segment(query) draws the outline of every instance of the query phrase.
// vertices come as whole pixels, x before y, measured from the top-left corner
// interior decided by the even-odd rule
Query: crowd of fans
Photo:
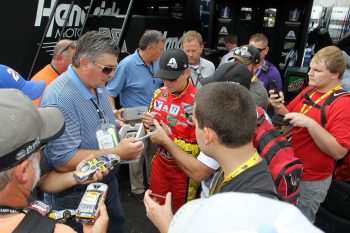
[[[95,31],[87,32],[76,41],[62,40],[56,44],[51,62],[36,74],[31,81],[27,81],[13,69],[5,65],[0,65],[0,100],[2,124],[1,128],[0,177],[0,232],[12,232],[25,222],[29,199],[33,197],[32,189],[37,186],[45,193],[43,201],[58,211],[77,208],[89,183],[98,181],[108,185],[108,192],[98,206],[98,215],[93,225],[79,223],[70,218],[63,224],[51,225],[51,232],[124,232],[125,218],[120,198],[116,169],[97,171],[89,181],[80,181],[74,178],[73,173],[89,160],[108,154],[118,155],[123,161],[138,160],[129,164],[131,191],[135,197],[145,205],[147,216],[161,232],[188,232],[192,229],[198,229],[202,232],[211,232],[215,229],[228,232],[237,229],[262,230],[258,232],[278,232],[282,229],[298,232],[320,232],[313,224],[320,204],[324,201],[333,178],[350,182],[349,162],[350,134],[350,95],[343,90],[341,79],[347,67],[345,54],[335,46],[327,46],[318,51],[311,60],[307,87],[286,106],[282,89],[282,79],[276,67],[265,59],[269,51],[267,36],[259,33],[251,36],[248,44],[237,47],[237,36],[229,35],[224,41],[228,51],[215,71],[214,63],[201,57],[204,46],[202,37],[197,31],[188,31],[183,36],[182,49],[164,49],[165,38],[158,30],[146,30],[140,39],[138,49],[118,63],[119,49],[112,39]],[[268,110],[269,115],[280,114],[283,120],[288,123],[288,138],[296,157],[302,161],[303,167],[299,188],[300,196],[295,206],[281,201],[267,163],[253,144],[257,122],[257,108]],[[148,140],[140,141],[133,136],[120,138],[117,131],[125,124],[133,125],[142,122],[146,133],[151,135]],[[149,109],[138,120],[126,121],[122,116],[127,108],[145,106]],[[266,220],[251,225],[244,223],[249,216],[242,211]],[[266,208],[266,216],[256,214],[254,209]],[[283,213],[288,215],[288,220],[277,218]],[[344,161],[341,166],[336,166],[336,161]],[[236,218],[236,224],[226,224]],[[146,161],[146,172],[142,171]]]

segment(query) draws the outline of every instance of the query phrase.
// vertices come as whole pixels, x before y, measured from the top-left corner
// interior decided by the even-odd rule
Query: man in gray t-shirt
[[[233,58],[235,63],[236,62],[241,63],[247,66],[248,70],[255,74],[255,71],[258,69],[259,65],[260,57],[260,53],[258,49],[251,45],[245,45],[240,47],[239,47],[234,50],[233,53],[232,60]],[[254,75],[252,78],[252,82],[249,90],[257,105],[261,107],[265,110],[267,109],[268,101],[268,95],[266,90],[261,81]]]

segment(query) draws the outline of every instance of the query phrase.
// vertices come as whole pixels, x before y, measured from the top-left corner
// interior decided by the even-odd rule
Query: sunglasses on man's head
[[[252,54],[245,48],[238,48],[236,49],[235,49],[233,53],[235,54],[233,55],[236,55],[246,59],[250,59],[252,58]]]
[[[77,42],[75,41],[73,41],[70,43],[65,47],[64,47],[60,53],[61,54],[66,51],[70,48],[76,49]]]
[[[94,64],[100,68],[102,72],[103,73],[108,75],[109,74],[113,72],[116,68],[116,66],[110,67],[112,66],[105,66],[101,64],[97,63],[92,63]]]

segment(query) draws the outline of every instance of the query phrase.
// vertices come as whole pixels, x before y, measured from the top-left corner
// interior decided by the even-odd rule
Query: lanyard
[[[254,75],[253,76],[251,79],[251,83],[252,83],[256,81],[257,81],[257,77],[258,76]]]
[[[57,75],[61,75],[60,74],[52,64],[51,63],[49,64],[50,66],[54,71]]]
[[[102,112],[96,103],[91,99],[90,99],[96,109],[96,111],[102,123],[106,123],[106,121],[102,113]],[[98,97],[97,98],[98,100]]]
[[[327,97],[335,91],[341,88],[341,85],[340,84],[336,86],[335,87],[324,94],[313,103],[317,104],[321,101]],[[305,109],[307,104],[306,102],[302,107],[300,111],[300,113],[305,115],[310,111],[313,106],[314,105],[310,105],[307,109]],[[314,92],[310,94],[310,100],[316,92],[316,89]]]
[[[23,213],[23,209],[21,208],[14,208],[6,206],[0,206],[0,215],[14,214]]]
[[[259,155],[257,152],[257,150],[256,149],[254,153],[247,161],[237,168],[226,177],[224,179],[221,183],[217,189],[216,193],[219,193],[224,185],[230,181],[244,171],[249,168],[256,164],[257,161],[259,157]],[[210,194],[210,195],[214,194],[215,191],[218,184],[218,182],[223,173],[222,169],[221,172],[216,180],[216,181],[211,189]]]
[[[153,84],[154,86],[155,84],[154,74],[144,60],[144,59],[140,56],[139,51],[137,51],[140,58],[149,72],[151,76]],[[152,70],[153,68],[153,61],[151,64]]]

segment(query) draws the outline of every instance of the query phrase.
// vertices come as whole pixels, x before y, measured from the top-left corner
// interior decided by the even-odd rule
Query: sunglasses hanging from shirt
[[[194,87],[197,87],[198,83],[203,79],[203,76],[202,76],[200,67],[194,68],[192,67],[194,70],[197,77],[195,81],[195,83],[192,76],[191,77],[191,81]]]

